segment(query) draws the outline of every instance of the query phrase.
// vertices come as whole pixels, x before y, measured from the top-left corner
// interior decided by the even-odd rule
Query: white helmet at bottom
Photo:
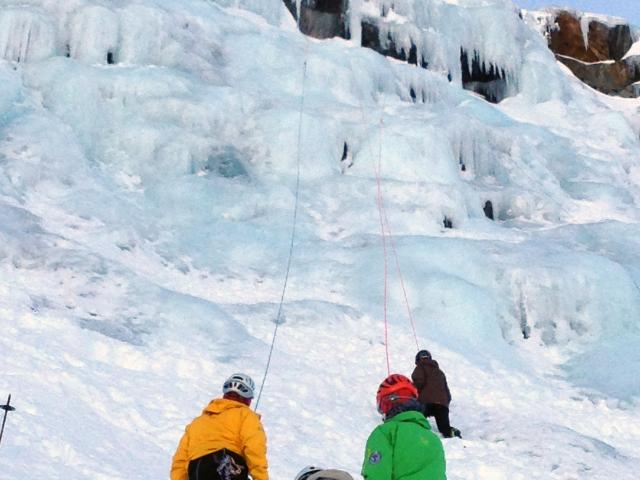
[[[253,380],[247,374],[237,373],[232,375],[224,382],[223,389],[223,394],[232,393],[230,392],[236,393],[242,397],[250,399],[254,397],[254,393],[255,385]]]
[[[295,478],[295,480],[354,480],[352,476],[346,471],[334,469],[324,469],[313,466],[307,466],[299,472]]]
[[[306,480],[312,475],[322,470],[323,469],[313,466],[306,466],[296,475],[295,480]]]

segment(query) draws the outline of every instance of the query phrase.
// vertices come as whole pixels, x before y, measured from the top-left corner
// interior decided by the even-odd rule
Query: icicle
[[[351,0],[349,8],[349,30],[351,37],[352,41],[358,46],[362,46],[362,16],[361,9],[362,11],[361,0]]]
[[[589,31],[589,26],[591,21],[590,17],[586,16],[582,16],[584,17],[581,17],[581,27],[583,38],[585,51],[588,50],[589,46],[589,37],[588,39]]]
[[[0,58],[12,61],[22,62],[47,58],[53,54],[54,46],[54,36],[53,27],[40,16],[28,11],[8,9],[0,13]]]

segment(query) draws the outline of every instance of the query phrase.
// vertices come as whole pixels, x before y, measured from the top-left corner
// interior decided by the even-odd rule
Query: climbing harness
[[[238,465],[232,457],[226,453],[226,449],[221,460],[219,465],[216,470],[220,479],[225,480],[231,480],[238,477],[242,472],[242,466]]]

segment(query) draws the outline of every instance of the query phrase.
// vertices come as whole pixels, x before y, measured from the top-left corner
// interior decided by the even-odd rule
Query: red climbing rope
[[[408,298],[407,291],[405,285],[397,251],[386,212],[382,204],[382,210],[384,214],[385,221],[392,251],[394,255],[396,265],[398,274],[402,289],[407,312],[411,327],[417,351],[420,349],[416,331],[415,322],[413,316],[411,307]]]
[[[384,275],[383,320],[384,318],[384,338],[386,367],[389,375],[391,372],[390,364],[389,341],[389,327],[388,314],[389,292],[388,252],[387,237],[394,256],[397,271],[403,293],[404,300],[415,343],[417,350],[419,346],[416,330],[415,323],[410,305],[397,250],[384,204],[381,175],[382,154],[382,150],[384,131],[384,105],[382,105],[379,126],[379,139],[377,159],[377,164],[373,164],[376,177],[377,193],[376,202],[380,220],[380,229],[383,253]],[[363,123],[367,120],[363,103],[360,100],[360,110]],[[370,156],[374,156],[370,143],[366,143],[369,150]]]
[[[386,362],[388,374],[390,374],[390,365],[389,344],[388,339],[389,335],[388,316],[388,256],[387,237],[394,256],[395,263],[402,290],[408,317],[413,335],[416,349],[419,349],[419,345],[412,311],[408,297],[397,250],[387,213],[385,208],[381,182],[382,142],[383,142],[384,126],[382,115],[379,124],[379,138],[377,167],[375,168],[377,188],[377,204],[379,212],[381,233],[383,247],[384,277],[384,298],[383,302],[384,318],[384,333]]]
[[[386,360],[387,374],[391,375],[388,335],[388,258],[385,229],[385,218],[382,193],[380,171],[381,167],[382,131],[380,133],[379,147],[378,164],[375,169],[376,173],[377,191],[377,203],[380,221],[381,237],[383,249],[384,277],[384,296],[383,301],[384,323],[384,339]],[[382,125],[382,117],[380,122]]]

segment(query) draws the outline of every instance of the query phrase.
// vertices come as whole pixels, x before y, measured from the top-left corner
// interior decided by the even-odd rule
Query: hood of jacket
[[[419,365],[425,368],[434,369],[439,369],[439,365],[438,362],[432,359],[424,358],[425,359],[421,359]]]
[[[396,406],[390,409],[388,413],[385,416],[385,420],[388,420],[401,413],[409,411],[413,411],[422,412],[422,406],[417,398],[405,402],[405,403]]]
[[[214,414],[218,414],[222,412],[230,409],[239,408],[250,408],[241,402],[229,399],[219,398],[213,400],[204,408],[203,413]]]
[[[399,413],[388,419],[383,423],[414,423],[419,425],[429,430],[431,430],[430,424],[426,418],[421,412],[412,410]]]

